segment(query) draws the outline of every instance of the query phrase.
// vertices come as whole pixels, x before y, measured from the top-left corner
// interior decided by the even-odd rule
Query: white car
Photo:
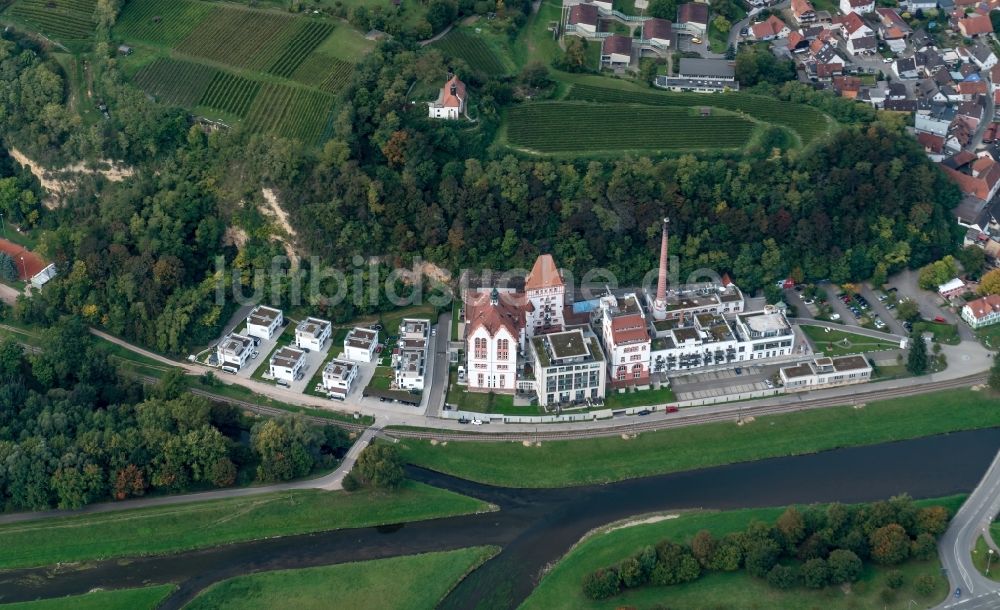
[[[477,418],[478,419],[473,419],[471,423],[474,425],[478,426],[482,425],[483,422],[479,419]]]
[[[815,301],[814,299],[808,299],[804,301],[805,306],[806,305],[812,305],[816,302]]]
[[[837,313],[833,313],[829,316],[831,321],[837,321],[841,319],[841,315]]]
[[[893,58],[889,57],[883,59],[883,62],[887,64],[893,63],[895,61]]]

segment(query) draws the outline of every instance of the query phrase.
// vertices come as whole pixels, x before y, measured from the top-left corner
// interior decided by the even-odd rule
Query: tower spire
[[[653,305],[653,315],[655,319],[661,320],[666,318],[666,298],[668,267],[668,244],[669,218],[663,219],[657,287],[656,296]]]

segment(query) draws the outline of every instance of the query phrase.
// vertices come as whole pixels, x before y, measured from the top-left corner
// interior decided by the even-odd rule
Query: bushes
[[[587,576],[583,584],[586,595],[593,599],[606,599],[626,588],[634,588],[649,584],[661,586],[680,584],[698,579],[703,570],[734,571],[742,567],[752,576],[763,579],[774,589],[787,590],[800,585],[815,589],[858,582],[863,572],[865,558],[883,564],[897,564],[909,558],[928,559],[936,553],[936,537],[944,531],[949,519],[948,510],[939,506],[917,509],[906,495],[867,505],[850,506],[831,504],[824,508],[788,509],[772,524],[756,521],[750,523],[744,531],[730,533],[720,539],[707,530],[698,531],[687,545],[668,540],[644,548],[612,567],[602,568]],[[888,574],[884,594],[888,599],[902,585],[901,574],[895,570]],[[932,592],[936,583],[931,577],[925,586]],[[920,593],[920,583],[914,583]]]

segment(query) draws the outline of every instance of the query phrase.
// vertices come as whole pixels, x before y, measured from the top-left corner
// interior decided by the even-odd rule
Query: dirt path
[[[290,223],[286,212],[282,207],[274,190],[269,188],[263,188],[262,193],[267,206],[267,215],[273,218],[285,235],[278,238],[281,242],[290,261],[292,269],[297,269],[299,266],[300,259],[293,247],[291,242],[297,238],[297,235]]]
[[[100,164],[107,169],[90,169],[82,161],[63,168],[48,169],[15,148],[9,148],[9,155],[20,165],[27,168],[40,182],[42,187],[48,194],[43,203],[50,208],[58,207],[63,197],[75,189],[75,185],[70,174],[99,174],[113,182],[119,182],[134,175],[134,169],[126,166],[118,166],[108,160],[101,160]]]

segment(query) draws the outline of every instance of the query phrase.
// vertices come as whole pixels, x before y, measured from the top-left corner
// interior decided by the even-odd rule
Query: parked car
[[[473,419],[471,423],[476,426],[479,426],[483,424],[482,420],[481,420],[477,418],[475,419]]]
[[[652,413],[649,409],[643,409],[638,412],[637,415],[642,416],[646,416]]]
[[[458,421],[459,424],[469,424],[470,422],[470,420],[464,417],[460,417]]]
[[[831,321],[839,321],[841,318],[840,314],[836,313],[832,313],[829,317]]]
[[[736,367],[734,370],[737,375],[741,375],[742,373],[742,368],[740,367]]]
[[[251,353],[250,358],[252,359],[256,359],[258,356],[259,358],[259,351],[255,350]]]
[[[815,301],[814,299],[808,299],[804,301],[805,306],[806,305],[812,305],[816,302]]]
[[[667,406],[665,411],[668,413],[675,413],[679,411],[679,408],[676,406]]]
[[[936,316],[933,321],[937,323],[946,323],[946,319],[941,316]]]

